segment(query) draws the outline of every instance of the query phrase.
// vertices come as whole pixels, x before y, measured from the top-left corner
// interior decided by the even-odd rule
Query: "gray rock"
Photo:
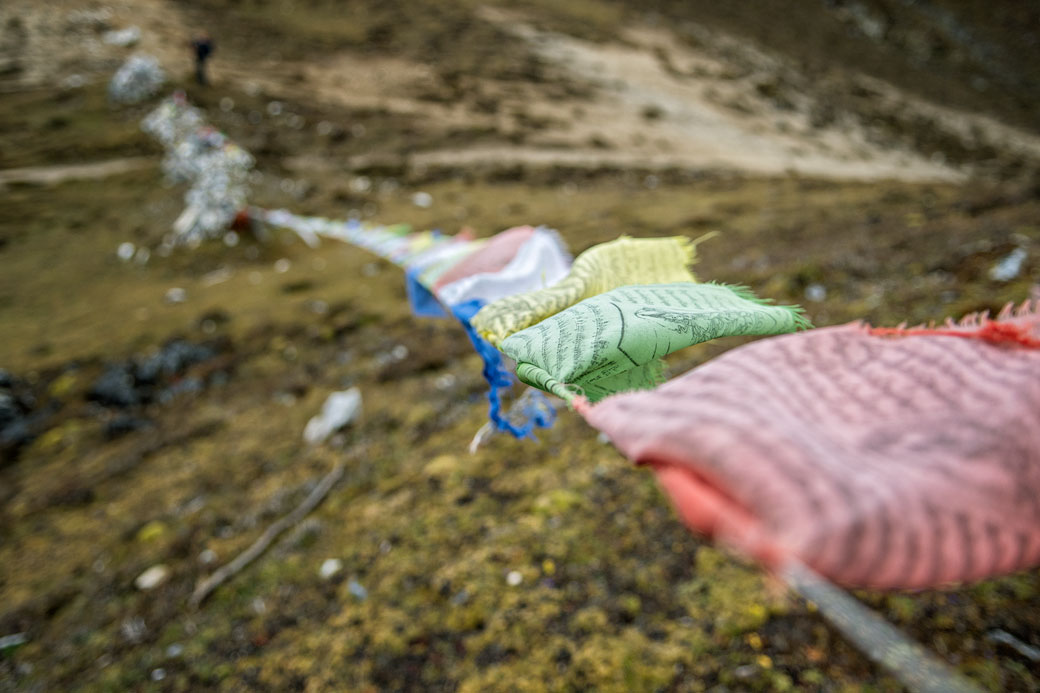
[[[125,365],[120,364],[109,367],[91,387],[87,394],[88,399],[110,406],[119,407],[127,407],[136,405],[140,403],[140,398],[135,388],[135,382],[133,376]]]

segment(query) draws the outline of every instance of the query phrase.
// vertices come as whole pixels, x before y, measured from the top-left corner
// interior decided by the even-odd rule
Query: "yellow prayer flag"
[[[622,236],[615,240],[594,246],[582,253],[575,259],[570,272],[563,280],[551,287],[503,298],[487,305],[474,316],[472,323],[480,335],[496,346],[507,337],[539,322],[582,300],[622,286],[696,281],[688,267],[695,259],[695,242],[685,237],[638,239]]]

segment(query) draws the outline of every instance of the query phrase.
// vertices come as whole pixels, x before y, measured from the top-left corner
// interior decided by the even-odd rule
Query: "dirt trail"
[[[389,155],[405,166],[499,168],[516,166],[593,168],[602,167],[720,169],[771,175],[789,173],[836,179],[960,182],[986,171],[967,165],[955,165],[939,150],[923,152],[894,136],[879,136],[868,119],[845,113],[818,118],[831,104],[790,61],[732,37],[689,24],[683,27],[684,41],[668,27],[633,26],[614,43],[595,43],[535,28],[513,12],[484,7],[475,17],[523,40],[537,57],[570,84],[570,92],[561,96],[559,84],[509,83],[471,76],[462,90],[447,89],[433,66],[399,57],[339,52],[302,62],[270,58],[260,63],[228,52],[212,65],[215,83],[231,83],[248,91],[359,110],[378,110],[419,119],[423,127],[437,134],[420,149],[387,153],[378,147],[346,162],[352,168]],[[175,74],[188,68],[185,46],[191,24],[179,6],[159,0],[127,0],[103,6],[75,0],[64,0],[46,12],[22,0],[0,11],[0,22],[20,18],[0,44],[0,61],[10,79],[0,78],[0,86],[27,86],[61,82],[73,69],[102,80],[129,51],[102,43],[106,29],[140,25],[143,38],[134,49],[155,54]],[[1040,138],[985,117],[929,103],[876,79],[846,76],[874,94],[881,116],[930,123],[956,148],[1040,160]],[[452,133],[466,130],[494,135],[460,142]]]
[[[154,157],[130,157],[86,164],[43,166],[17,168],[0,170],[0,190],[11,183],[22,183],[51,185],[72,179],[98,179],[155,166]]]
[[[427,98],[438,77],[430,67],[401,59],[340,54],[307,63],[234,64],[224,67],[224,75],[254,88],[357,109],[374,109],[422,118],[424,126],[446,132],[461,128],[497,130],[503,142],[453,143],[397,156],[402,165],[421,168],[452,167],[501,168],[514,166],[595,168],[600,167],[719,169],[770,175],[792,172],[831,179],[963,182],[980,171],[968,165],[952,165],[941,152],[920,152],[903,142],[882,138],[862,119],[840,114],[821,125],[816,115],[827,106],[826,96],[788,85],[806,80],[789,62],[736,39],[698,30],[695,50],[665,28],[634,27],[618,43],[596,43],[536,29],[503,10],[482,8],[479,17],[524,40],[535,54],[576,86],[580,96],[562,98],[549,87],[527,84],[521,88],[484,79],[469,83],[467,99],[440,101]],[[879,108],[898,119],[926,119],[960,147],[971,150],[987,147],[998,153],[1040,159],[1040,138],[992,119],[927,102],[874,78],[851,76],[876,95]],[[348,167],[362,167],[385,156],[375,150],[349,160]],[[482,99],[492,107],[474,107]]]

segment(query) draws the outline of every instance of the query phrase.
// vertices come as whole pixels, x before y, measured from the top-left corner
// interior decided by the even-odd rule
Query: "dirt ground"
[[[479,361],[457,325],[410,316],[400,270],[355,248],[330,242],[312,250],[287,234],[122,263],[115,250],[124,241],[155,251],[182,208],[183,190],[162,181],[159,149],[137,126],[154,102],[124,108],[107,102],[106,81],[129,53],[151,53],[213,122],[258,158],[253,202],[309,214],[490,234],[520,223],[558,228],[574,253],[620,235],[721,234],[700,247],[699,277],[749,285],[761,296],[803,304],[818,327],[862,318],[883,325],[939,319],[1040,296],[1040,66],[1034,59],[1040,16],[1028,3],[900,2],[521,2],[499,7],[475,2],[68,0],[44,4],[15,0],[0,6],[0,389],[5,420],[0,439],[0,690],[898,690],[900,686],[765,575],[687,534],[654,484],[565,409],[537,443],[496,437],[472,456],[466,447],[486,418]],[[1040,649],[1040,571],[917,593],[856,593],[859,598],[988,690],[1040,691],[1039,663],[1009,641]],[[193,587],[295,507],[338,462],[346,473],[321,506],[196,610],[187,605]],[[322,447],[304,444],[302,429],[331,391],[359,386],[365,409],[360,423]],[[210,87],[192,84],[187,41],[202,27],[217,41]],[[677,374],[741,342],[724,339],[673,355],[670,370]],[[107,45],[103,33],[136,25],[142,33],[134,48]],[[1016,251],[1026,258],[1013,278],[995,280],[991,268]],[[158,587],[141,591],[134,580],[156,565],[166,569]],[[99,384],[129,373],[134,385],[117,395]],[[412,204],[419,190],[432,196],[429,208]]]

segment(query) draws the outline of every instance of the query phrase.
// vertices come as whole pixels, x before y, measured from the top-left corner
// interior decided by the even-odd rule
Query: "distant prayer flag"
[[[436,293],[445,305],[451,306],[475,299],[488,303],[504,297],[550,287],[556,284],[566,276],[571,266],[571,258],[562,239],[555,231],[544,227],[539,227],[531,232],[505,263],[500,246],[490,247],[499,236],[494,237],[479,253],[474,253],[472,264],[466,259],[451,271],[460,277],[449,283],[444,282],[445,276],[440,279]],[[494,254],[494,259],[486,258],[486,254]],[[460,269],[468,270],[470,274],[463,274]]]

